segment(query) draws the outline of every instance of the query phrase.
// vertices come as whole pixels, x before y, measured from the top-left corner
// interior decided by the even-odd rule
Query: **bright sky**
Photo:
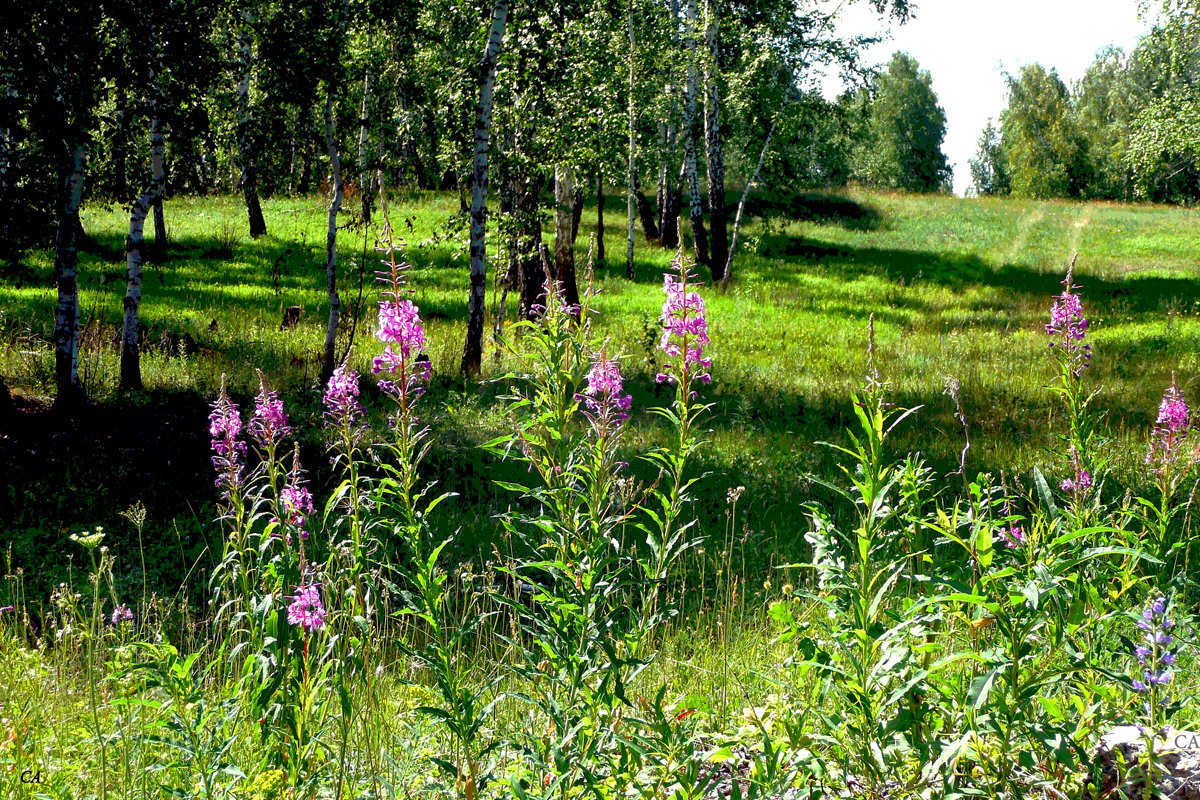
[[[978,140],[989,116],[997,122],[1007,99],[1002,69],[1015,75],[1023,65],[1035,62],[1056,70],[1069,89],[1081,77],[1099,49],[1112,43],[1129,53],[1148,26],[1138,18],[1138,0],[917,0],[915,17],[903,25],[885,23],[866,2],[850,0],[843,8],[836,29],[841,35],[891,33],[891,37],[866,51],[866,63],[886,63],[896,49],[910,53],[931,75],[934,89],[947,115],[947,133],[943,148],[954,170],[954,190],[960,195],[971,185],[968,161],[974,154]],[[843,86],[835,76],[821,81],[825,95],[833,98]],[[825,0],[832,9],[838,0]]]

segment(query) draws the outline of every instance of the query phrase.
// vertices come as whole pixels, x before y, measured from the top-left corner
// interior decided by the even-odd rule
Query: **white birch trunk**
[[[157,181],[153,183],[140,195],[132,206],[126,248],[127,270],[127,289],[123,304],[124,318],[121,342],[120,371],[120,387],[124,390],[140,390],[143,386],[140,371],[140,351],[138,337],[139,318],[142,284],[142,268],[145,220],[155,202]]]
[[[153,187],[153,205],[155,240],[155,246],[160,253],[166,246],[167,242],[163,204],[165,193],[165,139],[157,109],[158,104],[156,100],[152,102],[155,110],[150,127],[150,149]]]
[[[86,146],[81,141],[74,146],[69,170],[64,177],[63,192],[57,225],[55,268],[58,295],[55,316],[55,348],[56,406],[60,408],[72,408],[82,403],[85,399],[78,375],[78,337],[79,315],[77,271],[78,257],[77,242],[80,229],[79,214],[86,163]]]
[[[636,124],[634,91],[635,87],[635,44],[633,0],[628,0],[627,24],[629,44],[628,123],[629,129],[627,179],[627,217],[626,272],[628,280],[633,280],[635,276],[634,261],[635,227],[636,206],[635,193],[637,189],[636,162]]]
[[[496,0],[488,39],[480,66],[480,99],[477,108],[475,132],[470,215],[470,265],[467,332],[461,368],[465,375],[476,376],[481,366],[487,263],[486,237],[488,172],[488,162],[495,73],[509,7],[509,0]]]
[[[732,275],[732,264],[738,241],[739,231],[744,209],[749,192],[756,182],[762,168],[772,140],[778,121],[777,117],[768,132],[755,169],[742,194],[734,220],[730,244],[723,277],[720,283],[727,284]]]
[[[554,278],[560,286],[564,302],[567,306],[578,307],[579,301],[572,243],[572,204],[574,197],[574,170],[567,164],[558,164],[555,168],[555,207]]]
[[[684,127],[684,141],[685,145],[683,165],[689,201],[689,213],[697,264],[707,264],[707,239],[703,222],[703,206],[698,173],[696,132],[699,88],[699,79],[697,43],[697,0],[688,0],[685,8],[686,34],[688,39],[689,59],[686,76]]]

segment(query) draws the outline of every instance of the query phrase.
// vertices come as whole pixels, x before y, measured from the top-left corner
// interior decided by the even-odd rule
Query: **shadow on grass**
[[[999,288],[1014,294],[1032,295],[1048,298],[1062,291],[1063,274],[1043,270],[1026,264],[1006,263],[996,266],[977,255],[918,250],[829,244],[813,238],[770,234],[761,239],[760,256],[798,265],[811,265],[834,269],[846,279],[876,275],[902,285],[926,282],[955,287],[975,285]],[[1086,302],[1092,304],[1120,304],[1126,311],[1155,311],[1174,298],[1197,296],[1200,292],[1200,277],[1129,276],[1118,280],[1106,279],[1083,272],[1075,277]],[[777,274],[786,279],[788,273],[781,269]]]
[[[852,231],[874,231],[881,227],[882,217],[874,207],[835,193],[821,192],[752,192],[747,196],[746,213],[759,218],[773,216],[784,217],[791,220],[838,226]]]

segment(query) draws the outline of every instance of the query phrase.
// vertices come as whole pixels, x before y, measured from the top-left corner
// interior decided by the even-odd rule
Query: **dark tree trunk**
[[[370,91],[370,72],[368,68],[364,75],[359,124],[358,155],[358,167],[360,175],[359,185],[360,191],[362,220],[366,224],[370,224],[371,220],[373,190],[372,170],[367,162]]]
[[[601,173],[597,178],[597,246],[596,257],[599,262],[603,263],[605,259],[604,230],[604,194],[603,177]]]
[[[629,47],[628,82],[628,116],[627,181],[626,276],[630,281],[635,278],[634,256],[635,236],[635,196],[637,192],[636,145],[635,57],[636,59],[633,0],[627,0],[627,30]]]
[[[583,212],[585,204],[585,191],[583,183],[581,182],[575,185],[571,205],[571,239],[572,245],[577,240]]]
[[[151,55],[154,71],[150,80],[150,115],[151,119],[149,137],[152,178],[151,192],[153,196],[153,206],[155,241],[155,247],[158,252],[166,251],[167,237],[163,204],[166,191],[165,166],[165,139],[161,117],[161,98],[160,83],[163,72],[163,55],[157,27],[152,30],[151,43]]]
[[[518,263],[520,293],[518,315],[520,319],[533,320],[539,315],[538,308],[541,304],[545,286],[546,276],[541,253],[542,239],[542,229],[539,211],[542,179],[535,173],[518,177],[516,196],[516,220],[519,252]]]
[[[249,94],[252,71],[252,58],[251,21],[250,14],[245,12],[238,37],[238,58],[239,80],[236,94],[237,116],[236,136],[241,166],[240,182],[247,209],[250,237],[259,237],[267,232],[259,198],[253,141]]]
[[[718,81],[719,54],[718,23],[712,0],[708,0],[706,7],[706,23],[705,38],[707,46],[704,75],[705,95],[704,133],[708,175],[708,195],[711,266],[712,280],[717,283],[723,279],[728,255],[728,237],[725,190],[725,173],[721,124],[720,96]]]
[[[86,400],[78,375],[78,338],[79,316],[77,269],[78,261],[78,239],[81,229],[79,214],[86,163],[86,146],[80,141],[74,146],[70,162],[63,175],[61,200],[57,224],[55,271],[58,293],[55,320],[55,369],[56,391],[55,407],[66,410],[77,408]]]
[[[126,88],[119,86],[115,89],[113,138],[111,147],[112,153],[113,170],[111,190],[112,196],[124,201],[128,195],[127,174],[127,152],[128,102]]]
[[[662,233],[657,227],[653,208],[641,190],[639,179],[635,171],[633,178],[633,198],[646,240],[650,242],[657,241]]]
[[[481,368],[486,286],[486,231],[489,146],[495,72],[508,12],[508,0],[495,0],[489,35],[480,66],[480,95],[476,118],[470,214],[470,275],[467,331],[461,367],[466,376],[477,376]]]
[[[313,156],[314,146],[311,119],[311,110],[307,109],[301,114],[301,122],[303,134],[301,141],[301,165],[297,188],[298,194],[305,195],[310,193],[312,185],[313,167]]]
[[[336,337],[340,314],[340,300],[337,289],[337,215],[341,207],[344,189],[339,152],[337,147],[332,88],[328,88],[324,114],[327,145],[331,168],[332,195],[327,217],[327,262],[326,267],[327,289],[330,306],[329,318],[324,345],[323,365],[319,385],[326,386],[336,367]]]

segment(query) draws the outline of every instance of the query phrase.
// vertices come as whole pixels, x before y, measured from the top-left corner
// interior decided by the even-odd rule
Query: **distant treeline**
[[[1169,2],[1159,25],[1141,39],[1131,55],[1111,46],[1100,51],[1082,79],[1069,90],[1054,71],[1035,63],[1008,77],[1008,105],[1000,117],[998,129],[990,120],[980,138],[977,153],[970,163],[974,191],[980,195],[1009,193],[1022,196],[1126,200],[1140,199],[1171,203],[1193,203],[1200,199],[1200,102],[1200,27],[1197,23],[1198,2]]]

